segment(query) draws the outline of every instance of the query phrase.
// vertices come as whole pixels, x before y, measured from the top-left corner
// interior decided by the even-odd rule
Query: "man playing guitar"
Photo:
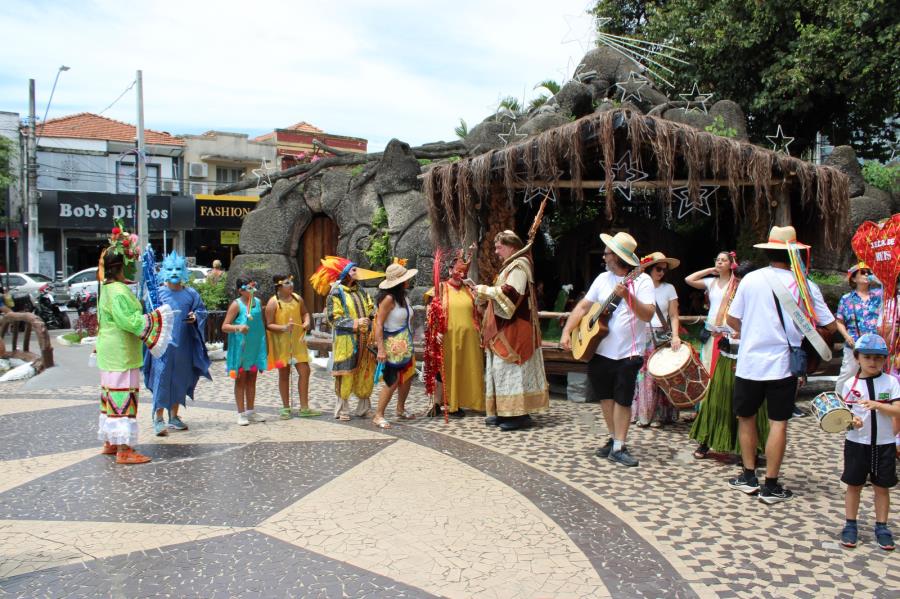
[[[647,274],[639,274],[628,287],[622,283],[627,274],[641,264],[634,252],[637,244],[631,235],[620,231],[614,237],[604,234],[600,236],[606,247],[603,256],[607,270],[596,278],[584,298],[576,306],[568,318],[562,334],[561,344],[564,349],[572,350],[570,336],[595,303],[603,302],[612,294],[621,299],[612,311],[608,321],[608,335],[601,340],[588,364],[588,376],[593,400],[599,400],[610,436],[606,444],[596,451],[596,455],[630,467],[638,466],[638,460],[631,456],[625,445],[628,430],[631,420],[631,410],[637,374],[642,366],[641,352],[645,345],[649,322],[654,314],[654,289],[652,281]]]

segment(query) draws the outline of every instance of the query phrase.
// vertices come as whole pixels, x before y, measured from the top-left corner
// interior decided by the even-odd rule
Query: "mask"
[[[174,251],[165,257],[162,263],[160,271],[160,278],[164,283],[179,284],[183,284],[188,282],[189,278],[185,258],[179,255]]]

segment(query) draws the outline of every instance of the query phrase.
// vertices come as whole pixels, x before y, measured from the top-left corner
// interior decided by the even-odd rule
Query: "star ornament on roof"
[[[504,146],[517,143],[525,139],[528,135],[526,134],[518,133],[516,124],[514,121],[508,133],[504,134],[498,134],[498,136],[502,141]]]
[[[256,188],[272,188],[272,183],[269,174],[270,169],[265,158],[263,157],[260,168],[252,170],[252,174],[257,177]]]
[[[546,195],[549,200],[555,204],[557,201],[557,197],[552,188],[546,187],[535,187],[526,189],[524,200],[525,204],[530,206],[534,200],[541,202]]]
[[[788,148],[795,138],[793,137],[786,137],[783,132],[781,124],[777,125],[777,133],[773,136],[766,136],[767,140],[773,145],[772,149],[777,153],[782,153],[790,156]]]
[[[633,71],[631,71],[625,81],[615,83],[616,87],[622,92],[621,102],[626,102],[633,98],[638,102],[643,101],[640,93],[641,89],[650,83],[645,77],[641,76]]]
[[[696,211],[706,216],[711,216],[711,211],[709,203],[709,199],[719,188],[719,186],[701,187],[698,200],[696,204],[690,199],[689,187],[680,187],[673,189],[673,195],[679,199],[680,203],[677,217],[680,219],[694,211]]]
[[[701,111],[697,109],[698,105],[704,114],[708,114],[706,103],[711,99],[714,94],[713,93],[705,94],[700,94],[697,82],[694,82],[693,87],[691,92],[687,94],[678,94],[686,103],[685,111],[694,110],[699,112]]]
[[[648,173],[639,169],[636,162],[631,157],[631,150],[625,152],[613,167],[614,178],[618,182],[623,182],[627,185],[618,185],[614,188],[625,201],[631,202],[632,198],[632,183],[644,180],[648,178]]]

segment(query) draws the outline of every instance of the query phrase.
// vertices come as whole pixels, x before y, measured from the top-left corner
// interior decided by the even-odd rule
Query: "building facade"
[[[306,122],[300,122],[289,127],[277,129],[270,133],[257,137],[254,141],[263,142],[274,142],[276,149],[276,166],[281,170],[288,168],[306,160],[317,150],[312,141],[316,140],[330,147],[346,152],[363,153],[367,152],[367,139],[331,134]]]
[[[0,185],[0,212],[3,218],[0,222],[0,272],[17,271],[24,270],[23,258],[24,250],[22,227],[23,188],[22,183],[24,178],[21,159],[20,118],[18,113],[12,112],[0,111],[0,137],[4,138],[10,153],[7,164],[0,166],[12,180],[9,185]]]

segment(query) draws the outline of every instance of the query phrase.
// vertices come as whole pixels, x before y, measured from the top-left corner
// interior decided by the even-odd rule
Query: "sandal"
[[[117,464],[143,464],[151,461],[150,457],[139,453],[130,448],[123,449],[120,447],[117,452],[116,461]]]
[[[351,416],[348,414],[342,413],[336,418],[340,421],[346,422],[351,420]]]
[[[106,442],[101,450],[101,455],[116,455],[118,450],[118,445],[113,445]]]
[[[386,419],[382,418],[378,420],[374,419],[372,420],[373,424],[374,424],[378,427],[384,429],[389,429],[393,427],[391,425]]]
[[[708,446],[702,445],[697,448],[693,453],[693,457],[696,459],[702,459],[706,458],[708,453],[710,449]]]
[[[417,417],[413,414],[409,414],[404,410],[400,411],[396,411],[396,417],[401,420],[413,420]]]
[[[321,416],[323,412],[309,408],[301,408],[298,413],[298,417],[303,418],[307,418]]]

